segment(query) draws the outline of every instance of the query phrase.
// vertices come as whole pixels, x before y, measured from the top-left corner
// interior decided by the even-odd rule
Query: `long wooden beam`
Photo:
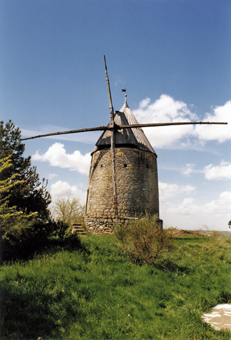
[[[229,124],[226,122],[171,122],[167,123],[151,123],[137,124],[123,125],[119,125],[115,124],[114,127],[111,125],[88,128],[73,130],[59,132],[44,134],[34,136],[21,139],[22,141],[27,140],[44,137],[54,136],[66,134],[70,134],[77,133],[93,131],[107,130],[120,129],[130,128],[147,127],[152,127],[182,125],[194,125],[198,124],[200,125],[205,124],[209,125],[218,124]]]
[[[105,54],[104,56],[104,60],[105,72],[107,87],[108,92],[109,104],[110,112],[111,116],[111,120],[115,119],[114,118],[114,110],[112,102],[112,99],[109,80],[107,69],[106,60]]]
[[[226,122],[170,122],[168,123],[148,123],[138,124],[122,125],[118,125],[116,126],[120,129],[129,128],[146,127],[156,127],[176,125],[193,125],[200,124],[198,125],[207,124],[229,124]]]
[[[107,85],[109,102],[111,118],[110,123],[109,121],[108,127],[111,127],[111,149],[112,169],[112,178],[114,206],[114,210],[116,219],[116,224],[118,224],[118,210],[117,195],[116,178],[116,174],[115,155],[115,129],[114,114],[114,110],[112,102],[111,92],[110,88],[110,84],[107,70],[106,59],[105,54],[104,57],[104,62],[106,79]]]
[[[69,134],[85,132],[94,131],[107,130],[109,129],[108,126],[99,126],[101,127],[88,128],[73,130],[59,132],[44,134],[34,136],[21,139],[22,140],[26,140],[38,138],[45,137],[60,135],[65,134]]]

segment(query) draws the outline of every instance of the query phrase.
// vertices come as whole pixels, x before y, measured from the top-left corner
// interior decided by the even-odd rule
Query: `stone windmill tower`
[[[123,129],[116,129],[114,133],[114,179],[113,176],[111,156],[111,131],[107,130],[103,132],[96,144],[96,146],[92,153],[91,167],[90,167],[85,216],[85,223],[87,228],[95,233],[100,232],[108,231],[117,223],[124,223],[130,218],[148,213],[159,215],[158,178],[157,173],[157,156],[151,145],[140,127],[133,128],[128,127]],[[127,95],[125,95],[125,102],[120,111],[116,111],[114,118],[115,125],[133,125],[138,123],[127,103]],[[114,184],[116,189],[114,196],[113,189]]]
[[[98,233],[111,232],[115,223],[124,223],[129,219],[146,213],[159,215],[159,205],[158,182],[156,154],[143,132],[142,127],[151,127],[177,125],[200,124],[228,124],[223,122],[179,122],[139,124],[134,116],[127,103],[127,98],[125,94],[125,102],[122,108],[114,113],[108,76],[105,55],[104,57],[105,70],[108,92],[111,118],[108,125],[104,126],[74,130],[39,135],[23,139],[25,140],[49,136],[102,130],[103,132],[96,144],[96,146],[92,153],[92,157],[88,185],[85,218],[85,223],[87,228],[94,233]]]

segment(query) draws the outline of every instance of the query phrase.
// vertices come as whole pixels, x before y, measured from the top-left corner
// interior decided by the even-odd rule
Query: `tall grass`
[[[231,339],[231,334],[227,331],[214,331],[210,325],[203,323],[201,319],[202,314],[218,303],[226,303],[231,302],[231,240],[227,238],[180,238],[176,239],[174,248],[165,260],[165,268],[152,265],[138,265],[131,262],[114,236],[98,236],[88,235],[82,238],[83,249],[76,251],[61,250],[55,253],[39,255],[32,260],[22,262],[8,263],[1,267],[2,303],[2,316],[3,328],[2,339],[36,339],[41,336],[44,340],[55,339],[179,339],[185,340],[190,339]]]
[[[115,228],[115,235],[122,245],[123,249],[133,262],[140,264],[144,263],[149,264],[161,265],[163,254],[166,255],[173,249],[173,238],[171,233],[167,230],[162,230],[160,223],[160,221],[156,215],[152,216],[147,215],[142,218],[132,221],[128,224],[124,224],[120,225]]]

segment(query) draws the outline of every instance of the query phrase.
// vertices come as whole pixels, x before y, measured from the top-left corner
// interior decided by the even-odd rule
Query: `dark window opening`
[[[124,168],[128,167],[127,166],[127,164],[124,164]]]

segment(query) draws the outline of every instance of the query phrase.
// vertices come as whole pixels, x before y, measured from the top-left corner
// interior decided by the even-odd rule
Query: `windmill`
[[[125,102],[122,108],[118,111],[114,112],[105,56],[104,58],[105,73],[109,100],[110,116],[110,120],[107,126],[103,126],[59,132],[44,134],[22,139],[26,140],[43,137],[92,131],[103,131],[97,142],[95,147],[91,154],[92,156],[88,184],[85,214],[85,222],[87,229],[94,233],[110,233],[113,229],[113,225],[126,222],[129,219],[146,213],[159,215],[159,198],[158,187],[157,158],[156,154],[144,133],[141,127],[150,127],[197,124],[228,124],[224,122],[179,122],[139,124],[129,107],[127,103],[127,94],[125,94]],[[124,88],[121,92],[127,92]]]

